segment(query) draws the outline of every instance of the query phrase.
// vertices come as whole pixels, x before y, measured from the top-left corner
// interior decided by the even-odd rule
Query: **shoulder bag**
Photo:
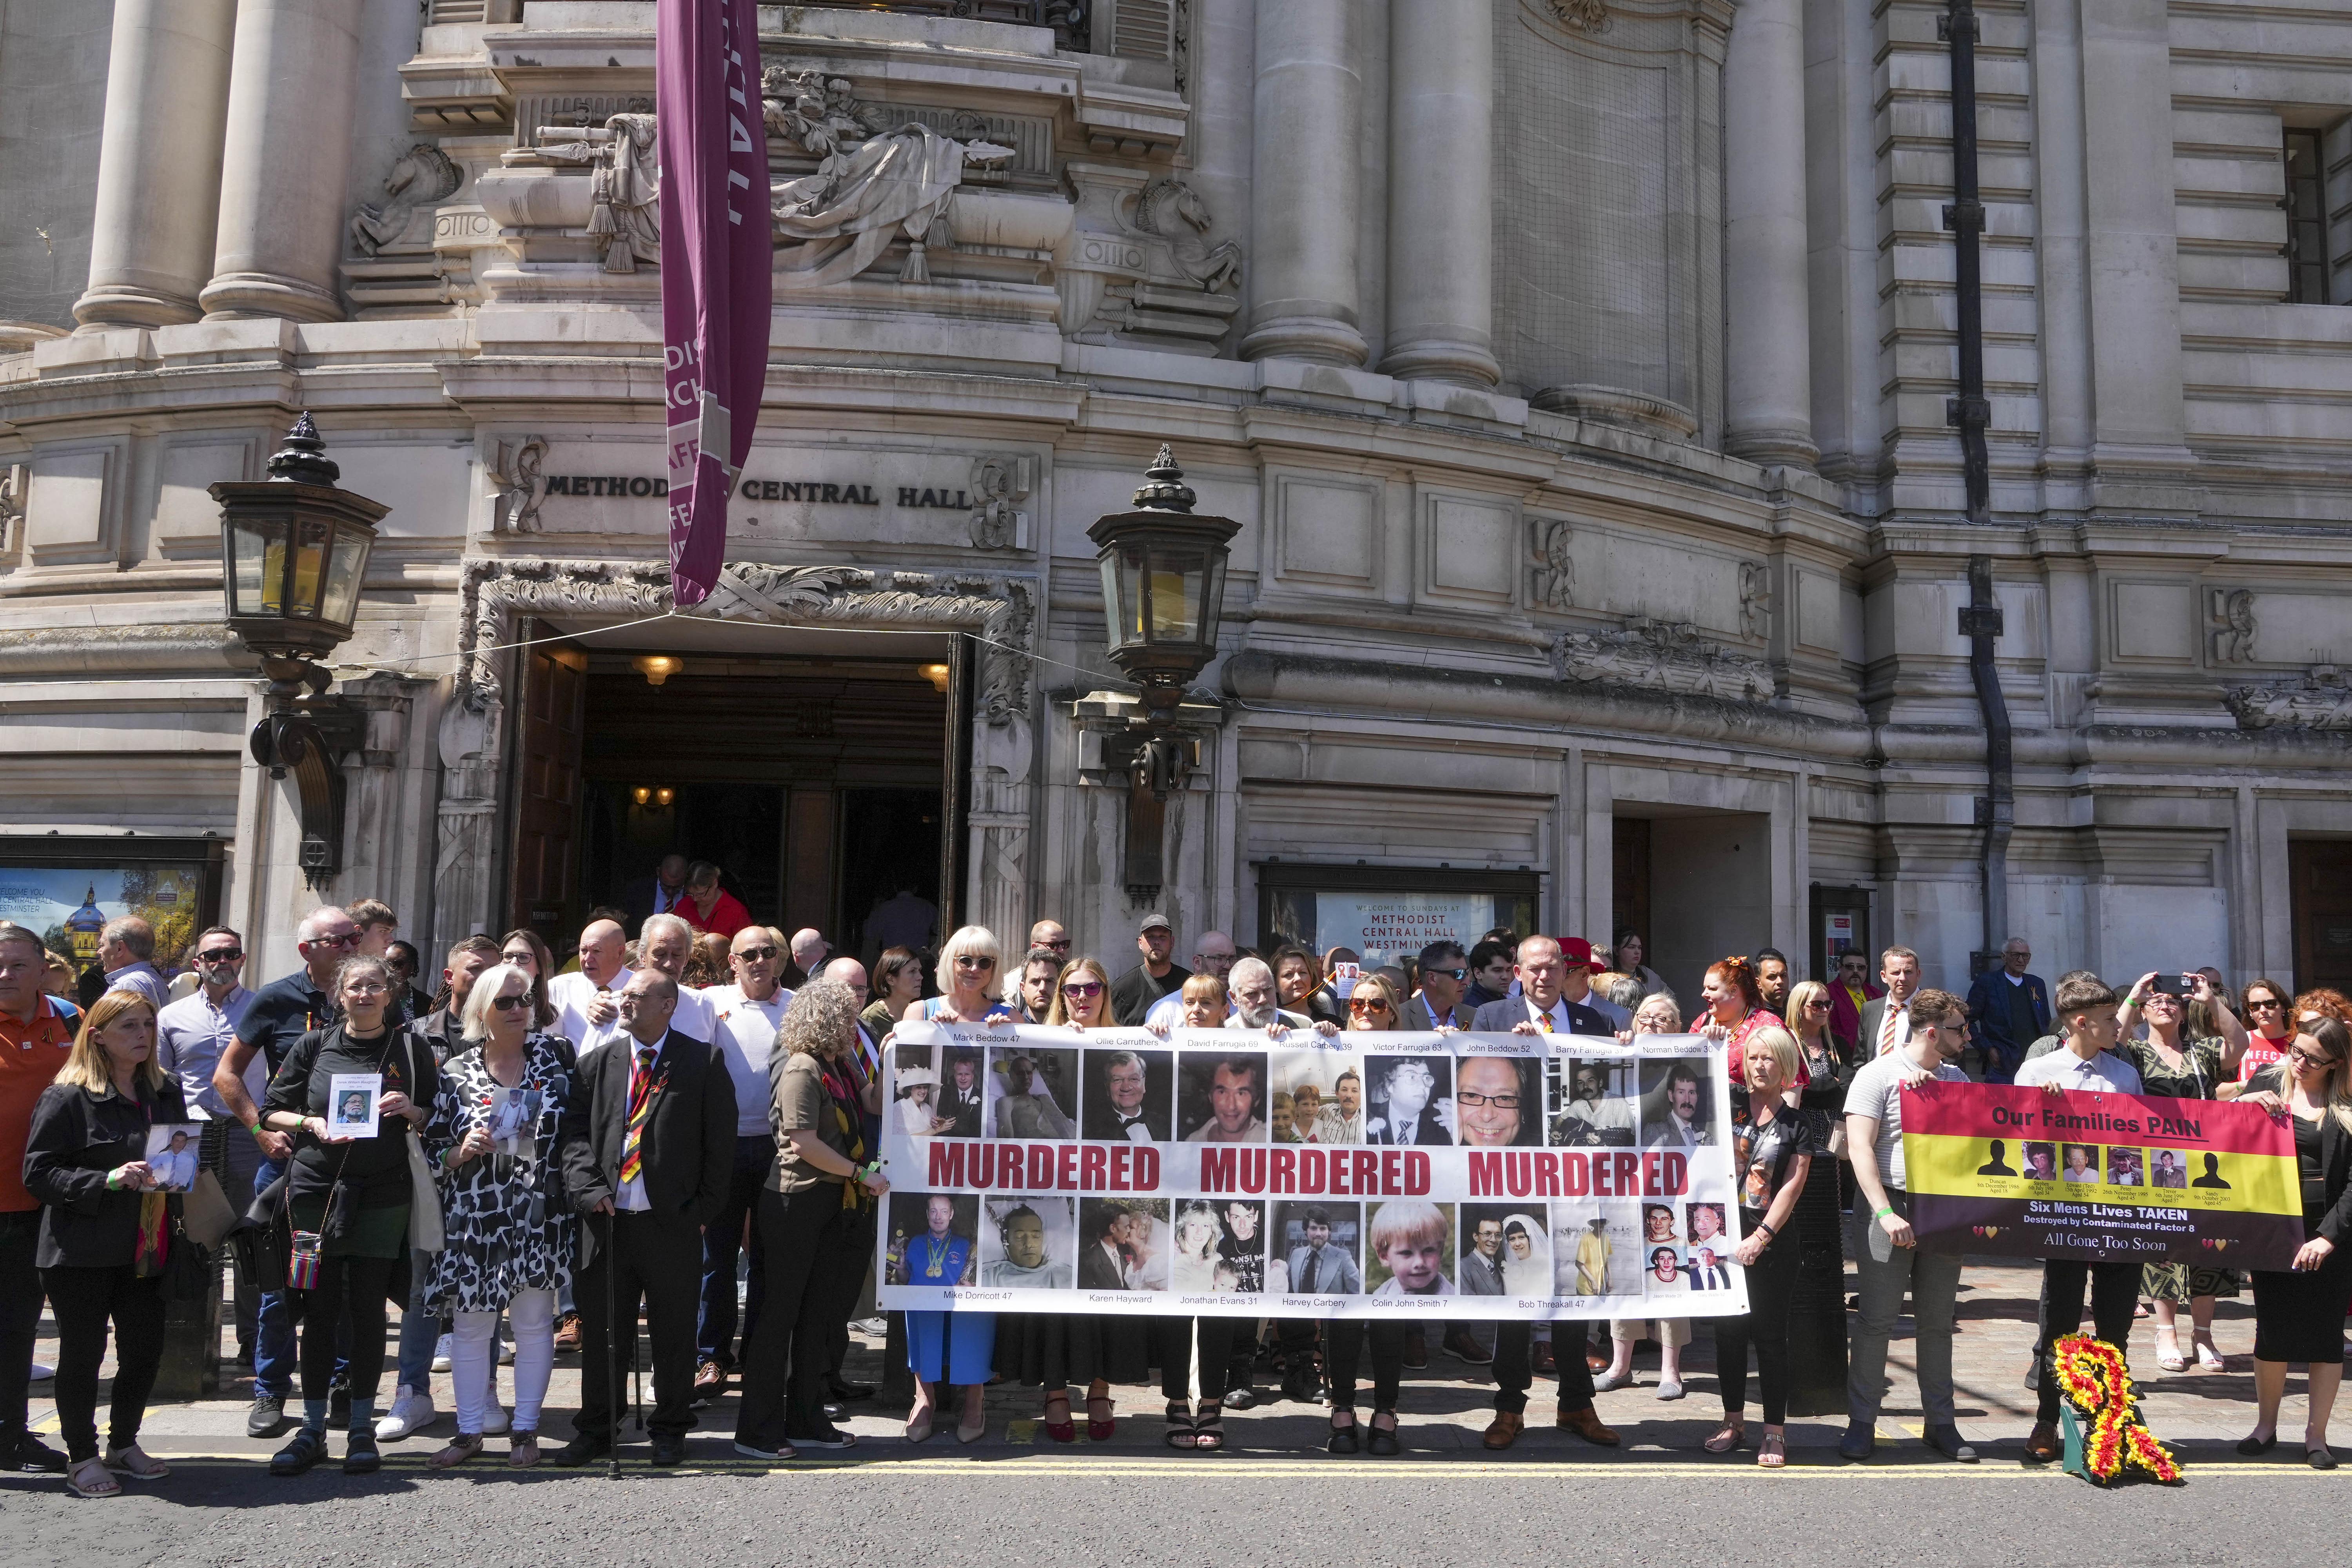
[[[406,1151],[412,1189],[407,1245],[414,1250],[438,1253],[445,1248],[445,1228],[437,1184],[422,1142],[421,1131],[412,1124],[405,1132]],[[417,1063],[418,1038],[415,1029],[403,1030],[409,1059],[412,1087],[421,1084],[422,1077]]]

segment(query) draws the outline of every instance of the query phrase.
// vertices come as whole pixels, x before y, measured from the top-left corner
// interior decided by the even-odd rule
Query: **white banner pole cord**
[[[1465,1320],[1712,1317],[1746,1311],[1724,1047],[1694,1035],[1612,1037],[1480,1034],[1098,1030],[907,1022],[887,1051],[881,1306],[894,1310]]]

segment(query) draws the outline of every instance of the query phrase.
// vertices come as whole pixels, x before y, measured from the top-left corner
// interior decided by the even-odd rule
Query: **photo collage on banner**
[[[1195,1314],[1486,1318],[1711,1315],[1745,1310],[1722,1049],[1696,1036],[1649,1037],[1626,1045],[1606,1037],[1102,1029],[925,1023],[901,1025],[887,1056],[883,1305],[890,1308]]]

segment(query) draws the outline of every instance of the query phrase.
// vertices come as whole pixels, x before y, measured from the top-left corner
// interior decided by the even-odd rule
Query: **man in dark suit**
[[[1090,1139],[1162,1143],[1170,1140],[1171,1118],[1166,1093],[1152,1098],[1149,1093],[1152,1065],[1141,1052],[1119,1051],[1099,1056],[1090,1052],[1087,1060],[1097,1079],[1084,1109],[1086,1136]]]
[[[685,885],[690,861],[681,854],[665,855],[652,876],[630,882],[624,890],[622,903],[627,917],[625,923],[629,930],[638,929],[646,918],[656,913],[674,912],[685,895]]]
[[[950,1052],[948,1081],[941,1086],[937,1103],[937,1118],[952,1123],[940,1135],[976,1138],[982,1134],[983,1093],[977,1051]]]
[[[1471,1027],[1475,1010],[1465,998],[1470,973],[1465,953],[1460,944],[1447,939],[1426,945],[1418,957],[1417,968],[1422,988],[1405,1004],[1401,1027],[1413,1031],[1434,1030],[1442,1025],[1463,1030]]]
[[[1712,1248],[1700,1247],[1685,1268],[1692,1290],[1725,1289],[1728,1288],[1728,1278],[1718,1256]]]
[[[1133,1217],[1129,1210],[1114,1207],[1106,1211],[1100,1232],[1081,1249],[1076,1272],[1078,1289],[1085,1290],[1125,1290],[1132,1289],[1127,1278],[1127,1247]]]
[[[647,1317],[656,1405],[649,1425],[655,1466],[683,1463],[693,1396],[703,1229],[725,1204],[735,1159],[737,1107],[732,1077],[708,1043],[670,1030],[678,987],[658,970],[642,969],[631,978],[617,1004],[624,1034],[582,1061],[567,1115],[562,1162],[571,1201],[585,1220],[575,1294],[583,1323],[582,1394],[574,1439],[552,1457],[558,1466],[579,1466],[613,1451],[618,1397],[611,1337],[618,1331],[633,1343],[641,1298]]]
[[[1473,1031],[1614,1037],[1610,1020],[1586,1004],[1591,974],[1601,967],[1585,938],[1553,939],[1538,934],[1517,943],[1514,973],[1522,994],[1481,1005],[1474,1017]],[[1601,1422],[1593,1407],[1592,1374],[1587,1354],[1585,1322],[1561,1320],[1553,1325],[1553,1348],[1559,1387],[1556,1426],[1599,1446],[1617,1446],[1619,1435]],[[1489,1450],[1507,1449],[1523,1431],[1526,1397],[1533,1377],[1531,1324],[1520,1319],[1496,1324],[1494,1419],[1482,1438]]]
[[[1907,947],[1891,946],[1882,952],[1880,979],[1885,994],[1868,1002],[1861,1010],[1856,1047],[1859,1061],[1865,1063],[1908,1042],[1912,1033],[1908,1014],[1911,1002],[1921,987],[1921,971],[1917,954]]]
[[[2024,939],[2012,937],[2004,944],[2001,967],[1979,975],[1971,985],[1968,999],[1972,1037],[1980,1056],[1983,1082],[2011,1082],[2032,1043],[2048,1032],[2051,1016],[2047,986],[2042,978],[2028,972],[2032,952]]]
[[[1436,1072],[1429,1062],[1418,1057],[1393,1059],[1385,1072],[1383,1115],[1367,1119],[1364,1142],[1372,1145],[1450,1146],[1454,1141],[1432,1100],[1442,1097]]]

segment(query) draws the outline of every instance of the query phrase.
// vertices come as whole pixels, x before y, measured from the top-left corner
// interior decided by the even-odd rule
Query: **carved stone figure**
[[[1692,623],[1664,623],[1641,616],[1612,631],[1563,633],[1551,649],[1555,673],[1565,681],[1626,686],[1737,700],[1759,700],[1771,696],[1774,685],[1769,664],[1702,638]]]
[[[1762,562],[1741,562],[1738,567],[1738,615],[1740,632],[1743,637],[1760,639],[1768,637],[1769,628],[1769,590],[1768,567]]]
[[[911,243],[899,281],[913,284],[930,282],[925,247],[968,167],[1010,161],[1014,150],[982,141],[960,142],[911,121],[887,132],[877,129],[876,111],[855,100],[845,80],[824,81],[814,73],[776,67],[763,73],[763,121],[771,132],[795,142],[819,160],[814,174],[773,184],[771,195],[778,247],[777,285],[785,289],[811,289],[857,276],[880,257],[899,232]]]
[[[538,527],[538,513],[545,497],[541,468],[548,446],[543,438],[533,435],[518,445],[500,442],[490,478],[499,498],[494,529],[502,534],[535,531]]]
[[[455,193],[463,183],[463,172],[436,145],[418,142],[393,164],[383,185],[392,201],[384,205],[362,204],[348,226],[353,247],[372,258],[401,237],[415,207],[439,203]]]
[[[1167,239],[1173,265],[1187,278],[1207,291],[1240,289],[1242,281],[1242,250],[1237,242],[1229,239],[1211,247],[1204,239],[1212,220],[1204,201],[1186,182],[1165,175],[1144,187],[1136,196],[1129,226],[1138,232]],[[1186,226],[1180,228],[1171,222],[1171,216]]]
[[[1534,533],[1532,601],[1536,607],[1556,610],[1572,609],[1575,585],[1575,564],[1571,552],[1572,525],[1564,520],[1529,520]]]
[[[2248,663],[2253,661],[2256,627],[2254,594],[2249,589],[2226,590],[2215,588],[2208,591],[2210,654],[2213,664]]]
[[[0,557],[13,553],[21,544],[21,528],[25,514],[26,495],[28,485],[29,468],[23,463],[0,467]]]
[[[2333,731],[2352,730],[2352,687],[2340,668],[2332,665],[2314,665],[2299,681],[2242,685],[2227,691],[2222,699],[2242,730],[2288,729]]]

